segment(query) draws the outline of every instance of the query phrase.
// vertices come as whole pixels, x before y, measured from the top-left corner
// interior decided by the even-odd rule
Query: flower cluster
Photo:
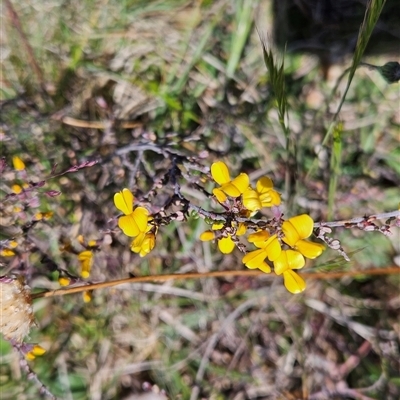
[[[276,275],[283,275],[285,288],[292,293],[301,293],[305,288],[305,281],[293,270],[302,269],[305,265],[305,257],[312,259],[318,257],[324,249],[323,245],[305,240],[311,236],[314,224],[311,217],[305,214],[285,220],[280,219],[270,230],[264,229],[259,229],[255,232],[248,235],[247,241],[252,244],[258,249],[248,252],[242,259],[243,263],[250,269],[259,269],[266,273],[271,273],[271,266],[266,262],[267,258],[273,265],[273,269]],[[213,194],[219,203],[230,212],[239,217],[248,217],[263,208],[278,207],[281,202],[279,193],[274,190],[272,180],[266,176],[259,179],[254,190],[250,185],[248,174],[242,173],[232,180],[228,168],[223,162],[219,161],[211,165],[211,176],[220,187],[214,189]],[[217,239],[220,252],[226,254],[232,252],[236,244],[241,249],[237,236],[243,236],[247,230],[246,224],[233,221],[228,223],[214,223],[211,230],[202,233],[200,239],[204,241]]]
[[[235,198],[242,196],[243,204],[246,209],[252,212],[260,210],[263,207],[279,206],[281,202],[279,193],[274,190],[272,181],[269,177],[264,177],[258,180],[255,190],[250,185],[249,176],[245,173],[241,173],[235,178],[231,180],[228,168],[224,162],[220,161],[212,164],[211,169],[211,174],[215,182],[221,187],[213,189],[213,193],[219,203],[223,204],[227,201],[228,197]]]
[[[281,199],[280,195],[274,188],[272,180],[268,177],[261,177],[253,188],[250,184],[249,176],[244,172],[232,179],[228,167],[221,160],[212,164],[211,169],[211,176],[218,186],[212,190],[212,196],[223,208],[225,212],[218,214],[208,213],[200,207],[194,208],[196,212],[210,223],[211,228],[200,235],[202,241],[216,240],[220,251],[224,254],[229,254],[237,247],[245,254],[242,261],[249,269],[258,269],[266,273],[273,271],[277,275],[283,275],[284,285],[290,293],[301,293],[305,288],[305,281],[294,271],[305,267],[305,258],[313,259],[319,256],[324,249],[323,245],[305,240],[313,233],[314,222],[311,217],[305,214],[293,217],[287,220],[283,219],[280,209]],[[118,219],[118,225],[125,235],[133,238],[130,249],[142,257],[146,255],[154,248],[158,226],[176,220],[182,220],[192,205],[179,192],[179,187],[175,185],[175,193],[179,193],[178,200],[184,207],[185,213],[165,215],[160,213],[151,215],[146,208],[139,206],[134,206],[135,199],[131,191],[126,188],[114,195],[114,203],[117,209],[122,212]],[[263,208],[272,208],[275,217],[260,224],[255,223],[251,218]],[[253,231],[247,235],[247,241],[257,248],[248,252],[242,239],[249,231]],[[86,261],[86,254],[79,254],[82,262]]]
[[[155,225],[151,224],[152,218],[146,208],[138,206],[134,208],[134,197],[132,193],[129,189],[125,188],[114,195],[114,203],[117,209],[125,215],[119,217],[118,222],[118,226],[126,236],[134,238],[130,247],[133,252],[138,253],[142,258],[146,255],[154,248],[156,239],[157,228]]]
[[[304,281],[294,270],[303,268],[305,265],[305,258],[313,259],[321,255],[324,249],[324,245],[304,240],[311,236],[313,229],[313,221],[310,216],[303,214],[289,219],[282,223],[282,232],[284,234],[279,241],[277,234],[271,235],[265,231],[260,231],[249,236],[249,241],[260,249],[247,253],[243,258],[243,262],[249,269],[258,268],[266,272],[270,272],[270,270],[265,262],[266,257],[273,263],[275,275],[283,275],[285,286],[289,292],[294,293],[302,292],[306,286]],[[288,249],[282,249],[282,245],[287,245]]]

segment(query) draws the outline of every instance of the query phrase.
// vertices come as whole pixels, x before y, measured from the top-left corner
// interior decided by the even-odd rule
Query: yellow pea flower
[[[219,184],[220,188],[213,189],[213,193],[219,202],[222,203],[227,200],[227,196],[234,197],[238,197],[248,188],[249,184],[249,178],[247,174],[243,173],[239,174],[235,179],[231,180],[229,171],[227,165],[221,161],[219,161],[212,164],[211,169],[211,174],[215,182]]]
[[[287,270],[291,269],[299,269],[303,268],[305,264],[305,260],[302,254],[297,251],[291,250],[282,250],[280,255],[274,262],[274,272],[278,275],[280,275]]]
[[[243,193],[243,204],[248,210],[253,211],[257,211],[263,207],[269,207],[276,206],[280,205],[281,201],[280,194],[273,189],[273,183],[271,179],[267,177],[263,177],[258,180],[256,186],[256,190],[249,188]]]
[[[114,203],[117,209],[121,211],[125,215],[119,218],[118,225],[125,235],[131,237],[135,237],[142,233],[146,231],[147,227],[149,214],[148,210],[142,207],[137,207],[133,210],[134,197],[129,189],[126,188],[119,192],[114,195]]]
[[[12,185],[11,190],[14,192],[12,193],[19,194],[23,191],[21,190],[23,190],[21,186],[17,184],[13,184],[15,185]]]
[[[13,164],[15,170],[20,171],[24,170],[25,169],[25,165],[23,161],[17,156],[13,156],[12,160]]]
[[[60,276],[58,279],[58,281],[60,285],[60,286],[65,287],[63,286],[68,286],[70,283],[71,279],[67,277],[63,276]]]
[[[132,213],[133,209],[134,197],[130,190],[126,188],[123,189],[123,190],[119,192],[114,195],[114,202],[117,209],[121,211],[124,215],[128,215]]]
[[[42,356],[46,351],[44,348],[39,345],[34,345],[32,349],[29,352],[25,354],[25,358],[28,360],[32,361],[33,360],[38,356]]]
[[[291,270],[288,270],[283,273],[284,283],[284,285],[288,291],[294,294],[296,294],[300,293],[304,291],[306,287],[306,284],[303,278],[295,272]]]
[[[283,222],[282,226],[282,230],[284,234],[283,241],[295,250],[297,250],[307,258],[313,259],[321,255],[325,247],[321,244],[303,240],[307,238],[312,234],[314,222],[310,216],[306,214],[302,214],[291,218]]]
[[[260,231],[249,235],[248,237],[248,241],[260,249],[249,252],[243,257],[242,261],[247,268],[253,269],[257,268],[261,270],[266,273],[270,273],[271,269],[269,265],[264,261],[267,257],[271,262],[278,258],[281,253],[281,246],[276,234],[271,236],[267,231]]]
[[[228,236],[218,239],[218,247],[222,254],[229,254],[233,251],[235,247],[235,243],[232,238],[232,237],[229,233]],[[204,231],[200,236],[200,240],[205,241],[215,240],[215,233],[212,231],[218,230],[223,228],[223,223],[219,224],[212,224],[212,230]],[[243,236],[246,232],[246,228],[245,224],[239,223],[236,232],[236,236]]]
[[[0,250],[0,255],[4,257],[11,257],[15,255],[15,252],[13,250],[6,248],[4,248]]]
[[[83,301],[86,303],[89,303],[92,299],[93,295],[93,291],[89,290],[90,291],[84,291],[82,294]]]
[[[140,233],[133,241],[131,245],[131,251],[137,253],[142,257],[146,256],[155,246],[156,238],[154,233],[152,232],[149,232],[145,233]]]
[[[299,269],[303,268],[305,264],[305,260],[302,254],[297,251],[291,250],[282,250],[281,254],[274,262],[274,271],[278,276],[283,274],[284,282],[285,287],[288,291],[294,294],[304,291],[306,286],[305,281],[292,269]]]
[[[279,241],[277,235],[271,235],[265,231],[259,231],[248,236],[248,241],[253,244],[261,250],[261,252],[257,250],[247,253],[244,257],[242,261],[248,266],[257,262],[253,259],[257,257],[257,261],[262,254],[264,254],[264,259],[267,258],[271,261],[273,261],[278,258],[281,253],[281,246]],[[249,268],[255,268],[254,266],[252,267]]]
[[[87,279],[90,275],[91,268],[93,263],[93,252],[89,250],[81,251],[78,255],[78,259],[80,262],[81,270],[80,274],[82,278]]]

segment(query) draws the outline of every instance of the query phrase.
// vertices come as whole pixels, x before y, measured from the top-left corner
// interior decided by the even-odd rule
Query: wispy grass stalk
[[[285,196],[288,209],[291,209],[292,199],[294,177],[297,175],[296,144],[290,133],[288,122],[288,104],[285,85],[284,64],[284,58],[279,64],[275,59],[272,51],[267,45],[265,40],[260,36],[263,48],[264,62],[267,68],[269,74],[271,87],[276,101],[276,105],[278,113],[279,123],[284,134],[285,138],[286,161],[285,186]]]

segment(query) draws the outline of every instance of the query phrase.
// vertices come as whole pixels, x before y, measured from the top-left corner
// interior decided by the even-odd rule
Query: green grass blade
[[[202,38],[198,44],[192,58],[188,63],[182,74],[179,78],[168,90],[171,93],[180,93],[183,89],[188,79],[190,73],[195,65],[201,58],[203,54],[211,36],[213,32],[221,18],[222,11],[216,14],[209,24],[207,28],[204,32]]]
[[[228,79],[232,79],[234,75],[238,65],[246,42],[250,33],[253,22],[253,11],[257,5],[258,1],[250,0],[242,0],[237,8],[236,17],[235,31],[232,36],[230,54],[226,69],[226,74]]]

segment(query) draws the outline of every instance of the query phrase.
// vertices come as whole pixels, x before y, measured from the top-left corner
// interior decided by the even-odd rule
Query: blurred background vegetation
[[[197,219],[165,228],[158,236],[155,250],[143,260],[129,250],[128,239],[109,233],[110,221],[117,214],[112,201],[113,194],[127,186],[140,198],[171,165],[165,151],[190,157],[206,167],[216,160],[224,160],[234,172],[248,172],[253,181],[266,174],[272,178],[279,191],[286,194],[287,216],[307,212],[317,221],[326,221],[330,213],[337,220],[398,209],[400,184],[399,109],[399,84],[388,84],[374,69],[358,68],[340,114],[339,148],[331,140],[321,145],[345,89],[346,79],[339,79],[350,63],[367,2],[341,0],[338,9],[330,9],[335,2],[246,0],[229,1],[47,0],[21,2],[3,1],[1,20],[1,154],[9,162],[14,154],[22,158],[32,181],[43,179],[57,162],[61,169],[89,160],[100,161],[94,167],[47,181],[49,188],[63,192],[58,198],[41,198],[41,210],[55,212],[52,218],[32,230],[15,258],[2,260],[2,273],[23,273],[32,288],[56,288],[58,275],[50,263],[73,272],[78,268],[77,258],[60,250],[60,246],[79,237],[105,240],[96,255],[91,280],[98,281],[161,273],[242,269],[240,252],[222,257],[211,243],[199,243],[198,236],[207,226]],[[95,292],[91,303],[84,303],[80,294],[35,301],[36,328],[29,341],[40,343],[48,352],[33,362],[31,367],[54,394],[61,399],[139,399],[145,392],[153,398],[208,399],[326,399],[328,389],[332,398],[367,399],[398,399],[400,395],[399,366],[399,276],[362,276],[310,281],[304,294],[294,296],[284,290],[279,278],[226,278],[158,284],[127,285]],[[349,264],[329,249],[312,270],[341,270],[391,267],[400,250],[398,228],[390,239],[378,233],[339,229],[334,232],[352,256]],[[395,2],[387,1],[364,60],[376,66],[399,60],[399,27],[393,21]],[[0,391],[2,399],[38,399],[38,388],[27,380],[9,343],[0,340]],[[289,150],[277,114],[275,98],[264,62],[260,35],[284,65],[289,128],[293,146]],[[203,206],[208,200],[183,181],[182,190]],[[2,208],[1,224],[4,230],[10,219]],[[330,158],[334,150],[340,161],[333,170]],[[1,184],[3,196],[10,186],[6,176]],[[290,150],[294,164],[287,163]]]

